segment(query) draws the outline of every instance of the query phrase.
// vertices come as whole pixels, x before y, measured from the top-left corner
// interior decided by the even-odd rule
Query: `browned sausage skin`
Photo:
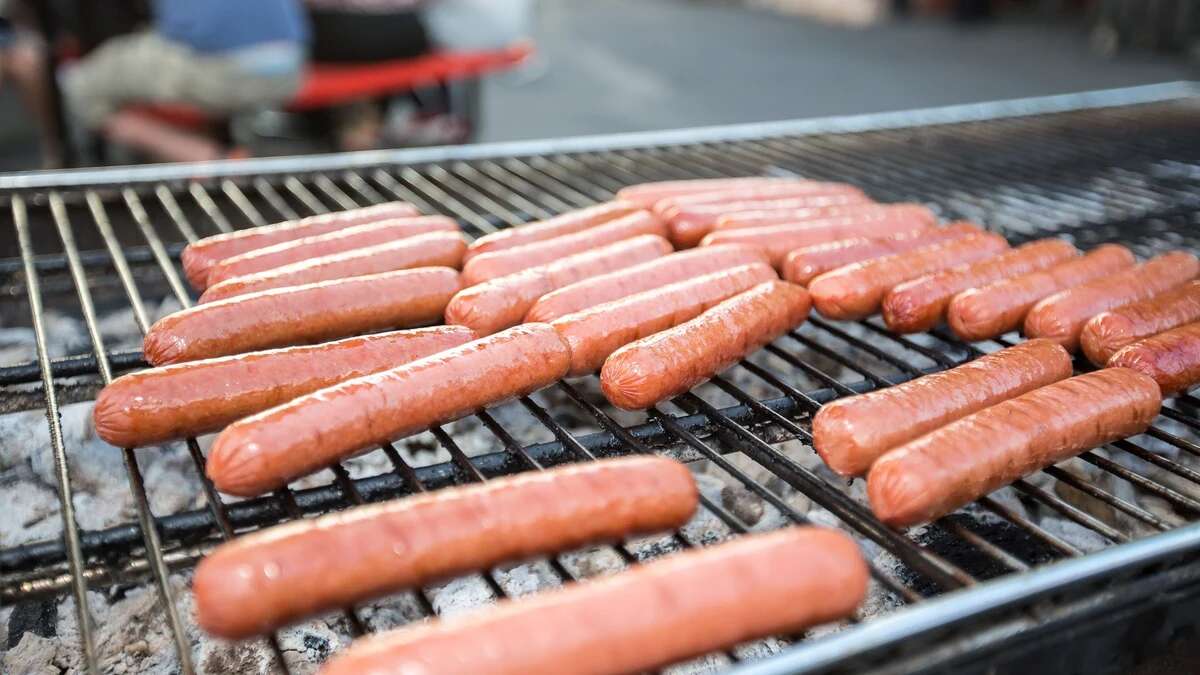
[[[758,284],[777,278],[772,269],[765,264],[758,263],[723,270],[634,295],[561,317],[551,323],[570,347],[571,357],[570,376],[575,377],[591,374],[600,368],[606,358],[621,346],[691,319],[710,307]]]
[[[1032,340],[979,358],[949,370],[924,376],[895,386],[832,402],[822,407],[813,419],[814,448],[829,467],[845,477],[863,474],[880,457],[889,450],[962,417],[1010,398],[1069,377],[1072,372],[1071,358],[1063,348],[1052,341]]]
[[[937,325],[942,319],[953,296],[963,291],[1002,279],[1045,269],[1080,255],[1078,249],[1064,240],[1051,238],[1031,242],[991,258],[937,272],[900,284],[887,293],[882,304],[882,313],[889,330],[900,333],[911,333],[927,331]]]
[[[698,505],[698,490],[686,466],[663,457],[634,457],[599,461],[496,479],[487,483],[457,487],[284,524],[234,540],[217,548],[198,565],[194,580],[197,621],[207,632],[226,638],[244,638],[270,631],[305,617],[509,561],[566,550],[586,544],[677,528],[689,519]]]
[[[615,675],[652,670],[680,660],[776,633],[796,633],[810,626],[848,617],[864,599],[869,577],[867,565],[852,538],[838,531],[804,526],[767,534],[751,534],[721,545],[674,555],[601,580],[585,581],[529,598],[500,602],[495,608],[456,618],[428,622],[361,640],[326,664],[322,675],[376,675],[412,673],[515,675]]]
[[[596,276],[623,270],[660,258],[673,251],[670,243],[658,235],[642,235],[612,244],[565,257],[554,262],[489,280],[464,289],[451,298],[445,313],[447,322],[470,327],[482,336],[521,323],[539,299],[559,289]],[[529,322],[537,322],[530,317]]]
[[[271,245],[221,260],[208,270],[207,284],[212,285],[232,279],[262,272],[320,257],[387,243],[413,236],[435,232],[459,233],[458,224],[453,220],[443,216],[424,216],[408,218],[391,219],[347,227],[335,231]]]
[[[798,182],[800,179],[788,177],[744,177],[742,178],[702,179],[663,181],[638,184],[621,188],[616,194],[617,200],[628,200],[648,209],[653,207],[663,199],[683,195],[746,188],[757,186]]]
[[[781,202],[752,202],[746,203],[758,207],[751,210],[736,210],[720,205],[723,211],[714,224],[713,230],[738,229],[796,223],[842,216],[851,216],[856,215],[864,217],[894,213],[905,213],[930,225],[936,225],[938,221],[937,216],[924,205],[912,203],[882,203],[868,202],[799,208],[775,206]]]
[[[1200,261],[1190,253],[1177,251],[1155,257],[1142,265],[1057,293],[1037,303],[1030,311],[1024,320],[1024,333],[1031,337],[1044,337],[1058,341],[1071,351],[1075,351],[1079,345],[1080,334],[1085,323],[1097,314],[1154,296],[1186,283],[1200,274]]]
[[[892,526],[907,526],[933,520],[1035,471],[1070,458],[1088,449],[1144,431],[1157,415],[1162,404],[1158,386],[1152,378],[1128,368],[1111,368],[1063,380],[1002,402],[944,426],[887,453],[871,467],[866,487],[874,515]]]
[[[723,214],[759,208],[786,209],[825,210],[828,216],[853,215],[854,211],[844,214],[836,212],[841,208],[875,204],[872,200],[855,187],[815,184],[823,187],[767,193],[757,196],[739,193],[735,196],[725,193],[699,194],[664,200],[655,206],[655,211],[668,222],[673,243],[680,248],[694,247],[708,234],[714,231],[716,223]],[[913,212],[906,217],[925,219],[932,214]],[[890,216],[900,216],[897,211]]]
[[[217,488],[232,495],[253,496],[281,487],[289,481],[385,443],[467,415],[483,407],[534,392],[564,376],[570,365],[571,349],[548,324],[524,324],[395,368],[339,383],[239,421],[226,428],[213,443],[206,469]]]
[[[466,260],[483,253],[504,250],[518,246],[576,233],[617,218],[630,214],[643,208],[636,203],[618,200],[570,211],[544,220],[512,227],[486,235],[472,242],[465,256]]]
[[[441,326],[357,337],[315,345],[284,348],[177,364],[128,374],[117,378],[100,392],[92,414],[98,436],[116,447],[137,447],[213,432],[236,420],[338,382],[400,365],[475,340],[472,330],[457,326]]]
[[[598,247],[642,235],[654,235],[666,238],[667,232],[666,226],[657,216],[647,211],[637,211],[631,214],[614,219],[577,233],[522,245],[506,249],[479,254],[464,264],[462,273],[464,286],[470,286],[493,279],[557,261],[567,256],[588,251]]]
[[[544,295],[531,307],[524,319],[531,322],[549,322],[566,315],[608,302],[701,275],[741,265],[767,261],[766,253],[756,247],[739,245],[721,245],[676,253],[620,270],[582,280]]]
[[[752,228],[720,230],[705,236],[700,245],[705,246],[720,244],[742,244],[759,246],[767,252],[774,266],[781,267],[787,254],[797,249],[825,242],[863,236],[887,236],[913,232],[914,230],[929,229],[935,227],[921,219],[914,219],[905,215],[889,215],[881,217],[865,219],[853,216],[840,217],[816,221]]]
[[[616,406],[630,410],[643,409],[686,391],[736,363],[750,353],[804,322],[810,310],[808,293],[800,286],[777,280],[766,282],[720,303],[690,321],[626,345],[609,356],[601,369],[601,386],[606,398]]]
[[[1114,354],[1107,362],[1109,367],[1134,369],[1149,376],[1159,384],[1163,397],[1183,392],[1200,382],[1200,323],[1191,323],[1127,345]]]
[[[785,258],[782,268],[782,276],[789,281],[806,286],[817,276],[844,266],[897,254],[971,235],[984,233],[981,228],[971,223],[956,223],[943,228],[913,230],[885,237],[859,237],[828,242],[792,250]]]
[[[392,202],[373,206],[316,216],[210,236],[188,245],[182,253],[181,260],[186,276],[193,287],[201,291],[206,288],[208,270],[218,261],[253,250],[281,242],[334,231],[347,227],[386,219],[420,215],[415,206],[402,202]]]
[[[144,356],[152,365],[162,365],[290,345],[316,342],[372,331],[440,322],[446,305],[459,288],[458,274],[454,269],[433,267],[406,270],[257,292],[199,305],[168,315],[151,326],[143,341]]]
[[[1093,364],[1102,366],[1121,348],[1138,340],[1187,324],[1200,321],[1200,281],[1193,281],[1160,295],[1099,314],[1088,321],[1082,329],[1080,341],[1083,352]]]
[[[927,274],[959,265],[985,259],[1007,249],[1009,244],[1001,237],[992,232],[943,242],[894,255],[849,265],[818,276],[808,286],[815,306],[823,315],[836,320],[855,320],[865,318],[877,312],[887,292],[901,283]]]
[[[199,303],[211,302],[247,293],[419,267],[460,267],[466,244],[459,232],[432,232],[373,246],[317,257],[258,273],[233,278],[210,285],[201,296]]]
[[[1062,263],[1049,269],[996,282],[986,286],[965,291],[952,298],[947,310],[947,321],[957,336],[967,341],[976,341],[992,338],[1019,328],[1031,308],[1039,301],[1055,293],[1099,279],[1134,266],[1137,260],[1128,249],[1121,245],[1106,244],[1090,251],[1081,258]]]

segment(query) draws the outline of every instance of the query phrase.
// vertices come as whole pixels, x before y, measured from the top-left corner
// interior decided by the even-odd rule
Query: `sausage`
[[[164,317],[151,326],[144,339],[143,349],[146,360],[155,366],[284,346],[316,342],[372,331],[440,322],[449,299],[460,289],[457,272],[450,268],[433,267],[413,269],[257,292],[191,307]]]
[[[531,307],[525,317],[526,321],[549,322],[566,315],[641,292],[732,267],[767,261],[766,253],[755,247],[740,245],[723,245],[676,253],[631,267],[590,278],[559,289],[543,296]]]
[[[1110,358],[1107,364],[1109,368],[1126,368],[1136,370],[1154,379],[1157,383],[1164,397],[1185,391],[1200,381],[1200,323],[1191,323],[1138,341],[1123,347]]]
[[[1090,282],[1134,266],[1137,260],[1128,249],[1121,245],[1108,244],[1097,247],[1078,259],[1068,261],[1045,270],[995,282],[986,286],[965,291],[955,296],[947,307],[947,322],[959,338],[969,341],[989,339],[1019,328],[1030,309],[1040,300],[1060,291]]]
[[[764,204],[768,206],[744,211],[732,211],[725,209],[712,226],[713,231],[728,229],[741,229],[804,222],[840,216],[850,216],[871,217],[878,214],[903,213],[928,221],[928,225],[936,225],[938,221],[937,216],[929,209],[923,205],[914,203],[902,203],[884,204],[872,202],[853,203],[803,208],[773,206],[776,202],[751,203],[756,207]]]
[[[860,188],[845,183],[827,182],[808,180],[793,180],[718,190],[713,190],[665,197],[654,204],[654,211],[665,218],[671,217],[676,209],[700,205],[734,202],[760,202],[793,198],[823,197],[845,195],[866,196]]]
[[[653,182],[634,185],[621,188],[615,195],[616,199],[631,201],[647,209],[653,208],[662,199],[683,195],[717,191],[727,191],[733,189],[742,189],[758,186],[802,182],[802,179],[789,177],[745,177],[739,178],[697,179]]]
[[[1145,431],[1161,408],[1160,390],[1152,378],[1128,368],[1112,368],[1072,377],[978,411],[888,452],[873,465],[867,479],[867,494],[874,514],[889,525],[902,527],[933,520],[1033,472],[1068,459],[1091,448]]]
[[[496,479],[487,483],[451,488],[276,526],[221,545],[197,565],[193,586],[198,623],[211,634],[226,638],[245,638],[276,629],[300,619],[509,561],[571,549],[591,543],[668,530],[683,525],[696,510],[699,492],[688,468],[668,458],[643,456],[590,462]]]
[[[584,279],[628,269],[639,264],[659,258],[669,253],[673,247],[663,238],[656,235],[641,235],[596,249],[575,254],[554,262],[493,279],[464,289],[452,298],[445,311],[446,322],[470,327],[482,336],[519,324],[540,298],[560,288],[568,287]]]
[[[1076,350],[1083,325],[1097,314],[1135,302],[1147,299],[1188,282],[1200,273],[1200,263],[1194,255],[1179,250],[1155,257],[1140,266],[1100,278],[1081,286],[1062,291],[1038,302],[1028,313],[1024,322],[1024,333],[1031,337],[1044,337],[1057,340],[1072,352]]]
[[[372,206],[310,217],[210,236],[189,244],[181,253],[181,260],[186,276],[193,287],[201,291],[206,288],[208,269],[218,261],[259,248],[282,242],[334,231],[342,228],[381,220],[419,215],[417,208],[410,204],[402,202],[390,202]]]
[[[219,490],[238,496],[255,496],[286,485],[289,481],[365,451],[380,444],[466,416],[481,408],[536,391],[563,377],[570,366],[570,348],[548,324],[524,324],[395,368],[341,382],[231,424],[218,436],[212,445],[206,472]]]
[[[408,237],[431,232],[460,232],[456,221],[443,216],[423,216],[411,218],[390,219],[343,228],[336,231],[280,243],[258,249],[222,260],[211,266],[207,279],[209,285],[214,285],[227,280],[270,270],[311,259],[391,242]]]
[[[204,303],[253,292],[419,267],[460,267],[466,244],[460,232],[430,232],[385,243],[309,259],[262,272],[232,278],[210,285],[200,297],[199,302]]]
[[[653,671],[668,664],[772,634],[801,632],[808,627],[849,617],[864,599],[870,573],[853,539],[839,531],[813,527],[797,527],[766,534],[750,534],[724,544],[671,556],[601,579],[581,582],[530,597],[498,602],[497,606],[468,615],[419,623],[358,640],[323,666],[322,675],[388,675],[437,673],[441,675],[562,675],[568,673],[608,675]]]
[[[504,250],[518,246],[576,233],[643,209],[638,204],[627,201],[617,200],[570,211],[545,220],[509,228],[483,236],[471,243],[464,260],[486,252]]]
[[[739,361],[749,354],[805,321],[811,305],[807,292],[800,286],[777,280],[766,282],[720,303],[690,321],[626,345],[607,358],[601,370],[601,387],[606,398],[614,405],[629,410],[643,409],[685,392]]]
[[[675,205],[673,200],[665,200],[656,207],[656,211],[668,222],[673,242],[681,248],[696,246],[704,236],[714,230],[719,219],[727,214],[739,212],[769,210],[773,212],[808,213],[807,218],[796,218],[782,222],[798,222],[815,218],[817,212],[823,212],[825,217],[844,215],[860,215],[860,211],[869,207],[881,207],[858,190],[841,192],[804,192],[787,196],[770,196],[760,199],[746,198],[740,195],[729,199]],[[694,199],[708,198],[708,195],[696,195]],[[683,199],[693,199],[692,195]]]
[[[98,436],[113,446],[124,448],[144,446],[214,432],[236,420],[344,380],[390,368],[475,340],[471,330],[457,326],[441,326],[355,337],[318,345],[291,347],[177,364],[119,376],[99,393],[92,415]]]
[[[665,238],[667,234],[666,226],[658,217],[647,211],[638,211],[577,233],[507,249],[479,254],[464,264],[462,273],[464,286],[471,286],[492,279],[553,262],[569,255],[580,253],[608,244],[645,234],[657,235]]]
[[[818,410],[812,424],[814,447],[825,463],[834,471],[843,476],[856,476],[865,473],[877,459],[891,449],[960,418],[1002,401],[1071,376],[1073,364],[1068,353],[1055,342],[1044,340],[1031,340],[984,356],[948,370],[923,376],[898,385],[832,402]]]
[[[571,363],[569,376],[576,377],[591,374],[601,367],[607,357],[622,346],[689,320],[722,301],[766,281],[776,279],[775,273],[766,264],[754,263],[711,273],[592,307],[557,319],[551,323],[571,348]]]
[[[914,219],[903,214],[891,214],[880,218],[864,219],[852,216],[846,216],[817,221],[752,228],[722,230],[706,235],[701,242],[701,247],[719,244],[738,243],[759,246],[767,252],[773,266],[781,267],[784,259],[791,251],[816,244],[855,237],[870,236],[879,237],[930,229],[935,227],[920,219]]]
[[[958,265],[985,259],[1007,249],[1009,244],[1000,236],[993,233],[984,233],[950,240],[890,256],[853,264],[822,274],[813,279],[808,286],[815,306],[824,316],[838,320],[855,320],[865,318],[877,312],[886,293],[898,284],[927,274]]]
[[[1051,238],[1034,241],[988,259],[965,264],[937,272],[900,284],[887,293],[882,304],[882,313],[889,330],[898,333],[913,333],[926,331],[937,325],[943,318],[950,300],[960,292],[996,281],[1045,269],[1078,256],[1078,249],[1064,240]]]
[[[958,221],[943,228],[913,230],[885,237],[859,237],[828,242],[796,249],[785,256],[782,266],[782,276],[793,283],[806,285],[819,275],[846,265],[900,253],[970,235],[985,232],[978,225]]]
[[[1081,332],[1080,341],[1083,352],[1092,363],[1102,366],[1121,348],[1138,340],[1187,324],[1200,321],[1200,281],[1193,281],[1159,295],[1096,315],[1085,324]]]

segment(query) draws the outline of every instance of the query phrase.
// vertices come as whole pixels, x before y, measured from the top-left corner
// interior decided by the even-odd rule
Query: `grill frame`
[[[597,152],[620,156],[628,150],[640,161],[666,164],[653,154],[653,149],[748,141],[773,149],[776,156],[787,157],[771,143],[775,137],[846,135],[879,130],[913,128],[987,120],[1001,120],[1054,113],[1146,104],[1193,97],[1198,89],[1188,82],[1139,88],[1054,97],[849,118],[771,123],[667,132],[479,146],[358,153],[346,155],[256,160],[245,162],[115,168],[0,176],[0,190],[14,208],[14,220],[19,234],[24,233],[21,264],[29,283],[29,297],[41,299],[36,280],[41,273],[65,270],[72,274],[76,291],[90,287],[82,273],[90,265],[113,266],[135,310],[135,318],[144,331],[148,318],[130,264],[140,259],[157,263],[163,272],[171,293],[181,299],[189,297],[173,267],[179,247],[165,244],[141,206],[141,200],[152,198],[144,191],[125,186],[119,193],[148,245],[138,249],[124,249],[112,233],[104,202],[99,195],[100,188],[131,183],[141,187],[149,187],[168,212],[176,194],[167,183],[197,178],[188,191],[221,232],[233,228],[217,207],[205,208],[204,199],[213,202],[204,183],[217,181],[222,193],[242,211],[248,224],[262,224],[268,221],[248,199],[240,203],[237,195],[245,196],[235,178],[246,180],[282,216],[299,215],[265,174],[281,173],[283,193],[312,212],[329,209],[306,185],[308,178],[319,192],[342,208],[361,202],[350,197],[326,175],[333,171],[348,171],[354,177],[379,167],[394,167],[409,186],[418,180],[429,181],[411,167],[434,163],[421,169],[437,176],[441,186],[429,184],[437,192],[459,180],[458,174],[448,172],[439,165],[464,161],[495,160],[501,162],[510,157],[532,157],[568,153]],[[528,398],[521,404],[549,428],[557,440],[528,447],[513,440],[504,451],[484,457],[468,457],[444,431],[434,431],[440,444],[451,452],[451,463],[414,469],[402,461],[396,463],[396,474],[384,474],[388,484],[372,486],[368,479],[352,480],[344,469],[335,472],[336,481],[322,490],[344,503],[356,503],[381,494],[395,495],[395,485],[406,485],[411,492],[440,485],[438,481],[454,478],[456,483],[485,479],[517,457],[530,470],[572,455],[577,460],[586,460],[621,444],[650,451],[658,438],[674,438],[674,442],[690,448],[691,454],[719,464],[724,452],[740,452],[776,465],[775,475],[786,475],[792,487],[803,485],[815,492],[830,491],[827,486],[813,487],[811,471],[789,464],[760,437],[804,436],[805,429],[792,418],[807,402],[818,403],[851,390],[835,380],[831,388],[807,392],[783,389],[785,396],[765,401],[742,401],[740,406],[719,410],[690,394],[680,398],[681,408],[692,413],[680,417],[659,409],[649,421],[629,431],[619,425],[608,429],[602,412],[597,423],[606,430],[590,436],[577,436],[555,421],[546,409]],[[1200,530],[1194,525],[1113,547],[1101,552],[1121,551],[1123,555],[1097,558],[1098,554],[1090,554],[1025,573],[1020,573],[933,601],[926,601],[888,617],[878,618],[812,644],[803,644],[774,659],[743,667],[748,673],[765,668],[784,668],[773,672],[791,672],[803,667],[802,672],[821,672],[821,667],[845,667],[848,661],[832,664],[814,661],[831,645],[845,647],[857,644],[859,639],[874,639],[880,650],[919,637],[930,638],[960,611],[983,622],[988,613],[996,610],[996,597],[1008,597],[1010,603],[1021,599],[1022,580],[1037,578],[1042,593],[1060,592],[1088,582],[1099,565],[1108,573],[1157,564],[1162,558],[1200,550]],[[494,231],[499,224],[510,224],[523,219],[513,206],[517,196],[527,204],[524,215],[538,217],[549,214],[546,204],[570,208],[603,193],[603,188],[585,191],[558,178],[558,187],[542,196],[541,206],[518,195],[509,195],[509,206],[501,205],[471,185],[458,185],[454,196],[441,204],[478,232]],[[98,544],[109,547],[118,539],[133,550],[140,543],[152,553],[147,563],[166,605],[180,654],[184,659],[188,653],[170,589],[166,581],[169,563],[160,545],[146,540],[173,531],[164,525],[165,517],[153,519],[134,452],[126,450],[125,464],[138,506],[140,527],[126,526]],[[57,367],[46,359],[14,368],[0,368],[0,385],[36,377],[41,380],[51,420],[51,439],[55,438],[58,399],[54,379],[72,373],[98,373],[105,382],[111,377],[114,363],[123,369],[140,365],[126,353],[118,353],[117,359],[104,349],[99,333],[93,330],[91,336],[95,351],[91,358],[74,358]],[[41,199],[41,191],[48,191],[55,222],[66,249],[66,255],[34,258],[29,240],[29,226],[18,213],[26,203]],[[90,189],[84,202],[103,235],[108,255],[98,255],[79,250],[73,243],[72,225],[65,206],[71,195],[60,192],[72,188]],[[914,545],[905,537],[881,530],[863,517],[862,508],[830,495],[826,507],[857,525],[858,533],[871,532],[879,540],[903,552]],[[974,579],[935,555],[923,561],[914,556],[912,566],[949,587],[976,585]],[[309,494],[287,492],[269,499],[284,519],[305,513]],[[215,508],[209,515],[209,529],[229,538],[238,523],[228,517],[231,509]],[[915,353],[923,353],[940,367],[947,367],[955,360],[946,354],[906,339],[889,338]],[[944,526],[1011,567],[1015,564],[985,540],[971,539],[971,531],[951,523]],[[810,336],[789,337],[793,350],[772,346],[767,350],[782,359],[795,350],[817,350],[823,345]],[[482,199],[492,200],[490,212],[500,216],[498,220],[485,218],[459,201],[463,189],[476,191],[473,203],[488,206]],[[372,175],[374,181],[400,198],[407,188],[383,169]],[[85,537],[76,542],[69,535],[65,547],[66,558],[79,561],[88,549]],[[732,158],[726,161],[704,159],[703,173],[718,175],[718,167],[748,166],[743,160]],[[521,175],[509,168],[508,181],[538,188],[548,179],[532,174]],[[870,368],[852,363],[848,367],[862,372],[865,384],[875,386],[896,380],[877,377]],[[839,326],[815,318],[814,325],[826,335],[849,335]],[[0,569],[11,569],[27,563],[11,559],[14,548],[0,552]],[[197,236],[188,220],[172,214],[172,220],[187,239]],[[705,505],[736,532],[736,520],[712,503]],[[586,409],[584,396],[572,397],[573,385],[562,383],[555,386]],[[496,182],[493,174],[464,163],[476,173],[478,182]],[[187,445],[198,467],[203,465],[203,455],[194,440]],[[922,371],[897,362],[891,357],[892,365],[912,377]],[[71,580],[77,598],[81,595],[82,577],[73,573]],[[1020,489],[1044,501],[1047,497],[1031,484]],[[863,324],[869,335],[882,335],[877,321]],[[1009,235],[1013,241],[1045,234],[1036,231]],[[54,444],[56,457],[61,455],[65,466],[65,450],[60,436]],[[362,623],[352,612],[348,613],[351,629],[363,630]],[[927,628],[917,637],[911,630],[918,620],[925,620]],[[1182,213],[1190,213],[1196,208],[1185,200],[1176,201]],[[96,314],[84,297],[80,294],[85,315]],[[722,389],[738,387],[719,377],[716,386]],[[204,483],[210,501],[218,499],[210,484]],[[492,588],[503,593],[495,579],[485,576]],[[70,488],[69,478],[63,468],[61,485]],[[622,557],[631,562],[637,557],[626,550]],[[428,185],[423,192],[428,197],[437,198]],[[30,553],[27,547],[16,547],[22,555]],[[43,555],[59,555],[58,551],[46,549]],[[1081,224],[1075,226],[1076,234],[1084,234]],[[563,579],[570,580],[573,576],[564,570]],[[754,372],[755,363],[742,366]],[[1147,452],[1135,445],[1132,452]],[[689,544],[675,535],[682,547]],[[855,349],[867,352],[863,344],[859,344]],[[1191,566],[1174,566],[1176,572]],[[152,518],[159,527],[149,527]],[[855,638],[866,630],[866,638]],[[379,176],[389,176],[390,184]],[[277,654],[279,646],[271,639]],[[837,157],[832,149],[827,156]],[[95,320],[87,322],[92,330]],[[39,343],[41,354],[46,345]],[[610,175],[608,183],[617,183]],[[553,201],[544,197],[552,193]],[[1133,228],[1133,222],[1122,227]],[[455,164],[454,171],[463,171]]]

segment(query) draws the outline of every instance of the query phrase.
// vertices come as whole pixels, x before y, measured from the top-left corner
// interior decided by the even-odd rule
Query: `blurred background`
[[[1200,1],[1129,0],[385,0],[0,0],[0,171],[354,150],[567,136],[873,112],[1192,79],[1200,53]]]

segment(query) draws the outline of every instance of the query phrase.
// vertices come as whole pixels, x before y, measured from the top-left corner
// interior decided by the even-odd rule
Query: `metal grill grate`
[[[791,523],[818,522],[848,529],[874,556],[873,578],[889,604],[918,606],[885,618],[867,617],[831,639],[811,641],[792,635],[794,649],[747,669],[824,670],[888,663],[899,669],[915,644],[936,645],[959,612],[958,639],[980,654],[989,630],[1052,624],[1053,615],[1029,610],[1052,592],[1061,601],[1097,597],[1099,571],[1124,570],[1124,578],[1105,578],[1106,593],[1153,566],[1194,582],[1195,572],[1179,558],[1200,549],[1200,529],[1187,525],[1200,515],[1200,399],[1177,396],[1147,435],[1111,444],[1002,491],[924,529],[904,534],[873,519],[857,485],[844,483],[811,459],[809,420],[823,402],[947,368],[1020,339],[1014,335],[978,345],[963,344],[942,330],[907,337],[890,334],[878,319],[848,324],[814,318],[724,375],[641,416],[614,410],[599,397],[596,377],[559,383],[548,390],[475,416],[467,425],[487,439],[482,452],[465,450],[461,423],[431,430],[428,442],[450,460],[424,464],[397,443],[382,446],[385,471],[335,465],[326,483],[236,502],[225,501],[204,476],[204,453],[197,441],[122,453],[137,522],[86,532],[77,527],[59,406],[90,399],[115,373],[144,366],[138,351],[105,346],[104,317],[124,310],[144,333],[163,297],[186,307],[193,302],[178,269],[181,246],[216,232],[395,199],[410,201],[426,212],[450,214],[473,236],[609,198],[622,185],[653,180],[791,173],[858,184],[878,199],[927,201],[948,217],[975,219],[1017,241],[1060,233],[1083,247],[1119,240],[1143,256],[1174,247],[1200,251],[1200,120],[1189,88],[1167,87],[853,120],[772,125],[593,140],[252,162],[213,168],[165,166],[0,178],[17,238],[0,256],[0,321],[28,321],[36,337],[36,360],[0,367],[0,411],[45,409],[51,448],[56,467],[63,537],[0,550],[0,602],[10,603],[73,592],[85,660],[94,670],[97,659],[86,588],[149,580],[155,585],[184,672],[191,670],[188,624],[169,570],[188,567],[213,546],[247,530],[357,504],[566,463],[622,454],[663,452],[701,463],[724,484],[752,494]],[[202,508],[154,514],[138,454],[164,452],[188,458],[203,493]],[[91,353],[51,355],[47,307],[81,317]],[[712,543],[681,530],[648,546],[621,544],[612,549],[627,565],[667,551]],[[722,500],[705,497],[701,507],[731,536],[755,527]],[[1071,524],[1109,549],[1093,553],[1027,514],[1026,508]],[[584,576],[564,555],[547,562],[564,584]],[[355,636],[375,629],[360,610],[345,609],[346,626]],[[494,598],[511,594],[498,573],[481,576]],[[435,614],[435,603],[421,590],[415,599],[425,614]],[[267,639],[284,671],[289,667],[275,635]],[[1080,506],[1082,498],[1106,506],[1111,518]],[[723,658],[742,662],[747,652],[734,648]],[[917,661],[932,664],[942,652],[931,649]]]

